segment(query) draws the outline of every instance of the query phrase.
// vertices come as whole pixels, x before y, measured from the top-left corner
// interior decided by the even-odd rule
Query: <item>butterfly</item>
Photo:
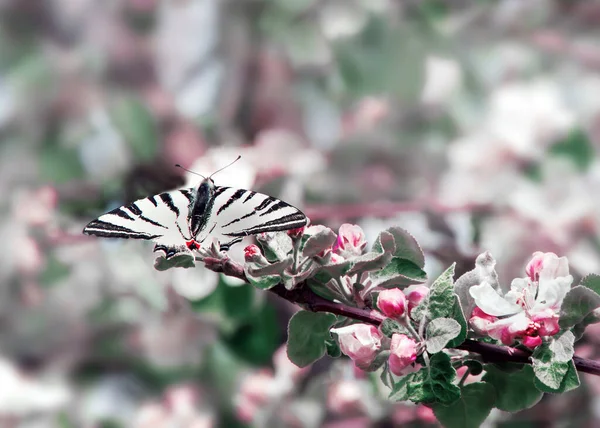
[[[182,253],[200,249],[203,242],[210,238],[216,238],[224,252],[247,236],[267,232],[283,231],[302,227],[308,224],[308,219],[300,210],[285,202],[273,197],[253,191],[220,186],[216,186],[211,177],[220,170],[208,177],[204,177],[197,187],[166,192],[138,200],[130,204],[119,207],[90,222],[83,230],[83,234],[112,238],[129,238],[155,241],[154,251],[162,251],[167,259]]]

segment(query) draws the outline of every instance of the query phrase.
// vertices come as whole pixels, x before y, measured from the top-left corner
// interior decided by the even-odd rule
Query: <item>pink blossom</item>
[[[529,263],[526,270],[528,276],[524,278],[517,278],[512,281],[510,291],[504,295],[485,281],[478,285],[471,287],[469,291],[481,313],[475,312],[469,323],[475,330],[482,334],[486,334],[509,345],[518,340],[522,341],[525,345],[531,348],[538,346],[542,341],[542,336],[551,336],[559,332],[558,319],[561,305],[566,294],[569,290],[573,279],[568,270],[568,260],[564,257],[560,258],[552,253],[541,253],[537,252]],[[480,315],[485,313],[489,318]]]
[[[414,340],[403,334],[393,334],[391,340],[389,362],[390,371],[397,376],[401,376],[405,374],[405,369],[407,368],[416,360],[417,354],[416,342]]]
[[[406,297],[402,291],[397,288],[392,288],[394,289],[385,290],[379,293],[377,300],[377,305],[384,315],[390,318],[399,318],[403,316],[406,311],[407,303]]]
[[[359,226],[346,223],[339,227],[339,233],[337,239],[332,248],[332,251],[345,257],[361,255],[367,243],[365,237],[364,233]]]
[[[287,354],[287,349],[286,345],[282,345],[275,353],[273,357],[273,362],[277,376],[285,376],[290,378],[295,381],[299,379],[310,371],[310,366],[305,367],[301,368],[294,364],[289,358]]]
[[[349,357],[360,367],[365,367],[371,364],[380,351],[382,336],[378,329],[372,325],[364,324],[354,324],[347,326],[330,330],[337,335],[340,347],[342,352]]]
[[[408,287],[403,291],[406,296],[408,301],[408,306],[409,314],[413,308],[417,307],[428,295],[430,290],[427,286],[419,284],[415,284]]]

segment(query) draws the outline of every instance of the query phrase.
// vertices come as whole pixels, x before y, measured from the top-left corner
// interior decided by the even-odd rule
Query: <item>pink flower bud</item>
[[[406,296],[408,301],[408,305],[409,313],[414,308],[418,306],[428,295],[430,290],[427,286],[421,285],[415,284],[417,285],[412,285],[408,287],[403,291]]]
[[[383,314],[390,318],[399,318],[403,316],[406,310],[407,303],[405,294],[398,288],[392,288],[394,289],[385,290],[379,293],[377,300],[377,305]]]
[[[287,233],[292,239],[296,239],[302,236],[306,227],[307,226],[304,226],[302,227],[288,230]]]
[[[251,244],[253,245],[248,245],[244,250],[245,261],[248,262],[258,261],[258,260],[262,255],[261,251],[257,245]]]
[[[390,371],[397,376],[401,376],[405,374],[405,369],[407,368],[416,360],[417,354],[416,342],[414,340],[403,334],[393,334],[391,340],[389,362]]]
[[[341,351],[355,362],[356,365],[363,366],[368,366],[375,358],[381,349],[381,345],[382,335],[376,327],[366,324],[354,324],[348,326],[330,330],[337,335]]]
[[[337,239],[332,248],[334,252],[345,257],[361,255],[366,245],[366,241],[364,233],[359,226],[346,223],[340,227]]]

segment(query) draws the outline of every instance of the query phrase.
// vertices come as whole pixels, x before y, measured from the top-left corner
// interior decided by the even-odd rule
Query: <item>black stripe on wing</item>
[[[223,235],[240,237],[267,232],[282,231],[302,227],[307,224],[307,219],[305,215],[300,212],[296,212],[255,226],[251,228],[246,229],[236,232],[226,233]]]
[[[158,237],[161,235],[152,235],[147,233],[137,232],[122,226],[116,225],[105,221],[95,220],[91,222],[84,228],[83,233],[90,235],[94,235],[102,237],[117,238],[122,238],[126,239],[130,238],[137,239],[146,239],[150,240]]]
[[[178,217],[180,212],[178,208],[173,202],[171,195],[168,193],[161,193],[159,196],[160,198],[169,208],[172,212],[173,211]]]
[[[235,191],[235,192],[227,201],[226,203],[225,203],[218,209],[217,214],[218,215],[221,213],[244,195],[247,191],[242,189],[239,189]]]

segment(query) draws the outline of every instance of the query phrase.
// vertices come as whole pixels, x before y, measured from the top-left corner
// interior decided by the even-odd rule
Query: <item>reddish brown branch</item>
[[[316,294],[308,287],[300,287],[288,291],[281,283],[269,290],[280,297],[307,310],[315,312],[327,312],[340,315],[374,325],[378,327],[385,318],[382,314],[375,310],[350,307],[342,304],[330,301]],[[468,339],[456,348],[479,354],[485,362],[498,362],[531,363],[529,352],[514,348],[489,344]],[[215,259],[205,259],[206,267],[214,271],[238,278],[248,282],[241,265],[228,259],[222,261]],[[596,375],[600,375],[600,362],[575,356],[573,360],[578,371]]]

